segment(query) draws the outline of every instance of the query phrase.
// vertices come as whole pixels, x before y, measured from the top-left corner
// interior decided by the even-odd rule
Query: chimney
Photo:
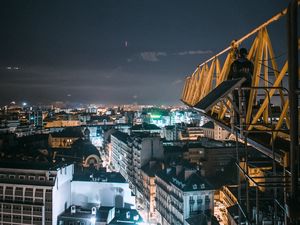
[[[178,176],[178,175],[182,170],[182,165],[176,165],[176,176]]]
[[[185,169],[184,174],[184,179],[187,180],[190,176],[196,172],[196,170],[192,169]]]

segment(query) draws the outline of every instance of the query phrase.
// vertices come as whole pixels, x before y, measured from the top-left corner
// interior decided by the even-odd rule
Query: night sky
[[[12,101],[26,101],[32,104],[60,101],[107,104],[130,104],[136,102],[140,104],[178,104],[180,97],[184,77],[193,71],[198,64],[228,46],[232,40],[239,38],[277,13],[287,6],[288,1],[261,0],[220,0],[216,1],[184,0],[113,0],[52,1],[8,0],[0,2],[0,97],[0,105],[7,104]]]

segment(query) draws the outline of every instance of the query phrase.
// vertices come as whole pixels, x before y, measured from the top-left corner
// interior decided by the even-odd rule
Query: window
[[[21,210],[21,206],[19,205],[14,205],[14,209],[19,210]]]
[[[208,204],[210,203],[210,198],[207,194],[205,197],[205,203]]]
[[[200,205],[203,203],[203,199],[199,196],[197,198],[197,204]]]
[[[40,181],[44,181],[45,179],[45,177],[41,176],[39,178]]]
[[[23,197],[17,196],[15,198],[16,203],[17,202],[22,202],[23,201]]]
[[[24,180],[25,179],[25,175],[19,175],[19,179]]]
[[[13,199],[13,197],[11,196],[5,196],[5,200],[10,201],[14,200]]]
[[[9,179],[14,179],[15,177],[15,175],[9,175]]]
[[[35,180],[35,176],[29,176],[29,180]]]
[[[189,200],[189,204],[192,205],[195,203],[194,198],[193,200],[193,196],[190,196]]]

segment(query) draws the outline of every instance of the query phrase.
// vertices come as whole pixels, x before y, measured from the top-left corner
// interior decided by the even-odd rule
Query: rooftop
[[[120,131],[117,131],[111,134],[111,135],[115,137],[119,140],[125,143],[127,142],[128,138],[129,138],[131,137],[127,134]]]
[[[211,121],[210,121],[206,123],[202,126],[202,128],[209,129],[214,129],[214,123]]]
[[[54,137],[76,137],[74,138],[79,137],[77,138],[83,137],[82,130],[81,132],[81,127],[66,127],[65,129],[59,132],[57,132],[51,133],[51,136]]]
[[[73,181],[77,181],[96,182],[103,182],[122,183],[126,183],[126,181],[123,176],[119,173],[115,172],[111,172],[92,170],[94,171],[86,171],[82,172],[76,171],[73,176]]]
[[[143,123],[144,124],[140,124],[132,126],[131,130],[133,131],[137,131],[141,130],[139,131],[146,130],[148,131],[153,130],[158,130],[162,129],[157,126],[153,124]]]
[[[73,206],[73,213],[71,209],[72,206],[71,206],[61,214],[60,214],[58,219],[61,220],[81,220],[90,220],[92,216],[94,216],[96,222],[105,222],[105,224],[112,224],[110,225],[117,224],[119,225],[124,224],[136,224],[141,223],[143,222],[142,218],[137,211],[138,210],[132,209],[119,208],[102,206],[99,208],[95,208],[95,214],[92,214],[92,207],[91,209],[83,208],[79,206]]]
[[[162,169],[162,166],[160,162],[155,161],[151,161],[146,164],[147,165],[142,166],[141,170],[150,177],[155,177],[155,174]]]
[[[60,168],[66,167],[67,166],[71,164],[69,163],[56,163],[56,164],[49,162],[40,162],[24,161],[6,160],[1,160],[0,163],[0,169],[4,168],[8,169],[12,169],[31,170],[37,170],[52,171],[56,171]]]
[[[168,168],[156,174],[159,177],[170,184],[172,184],[178,188],[185,192],[193,191],[206,190],[213,190],[213,186],[203,177],[199,174],[199,172],[193,169],[180,166],[177,165],[176,167]],[[176,172],[176,170],[180,170],[180,173]],[[188,176],[186,175],[189,174]]]

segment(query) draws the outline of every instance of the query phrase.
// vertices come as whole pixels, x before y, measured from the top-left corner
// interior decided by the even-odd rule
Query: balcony
[[[182,203],[183,202],[183,198],[177,195],[173,192],[171,192],[170,195],[176,200]]]

